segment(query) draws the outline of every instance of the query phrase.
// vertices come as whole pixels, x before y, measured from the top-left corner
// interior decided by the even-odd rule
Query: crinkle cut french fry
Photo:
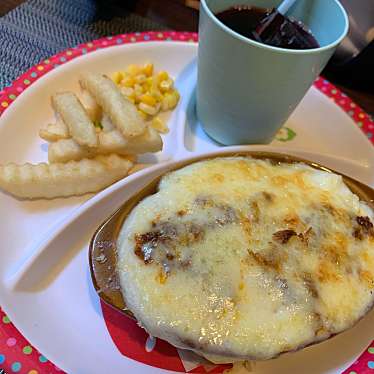
[[[111,130],[113,131],[104,132],[104,131],[98,134],[99,140],[99,152],[104,153],[108,152],[111,153],[128,154],[127,148],[129,141],[125,139],[119,130]]]
[[[100,154],[104,155],[114,153],[121,155],[132,155],[150,152],[156,152],[162,150],[162,140],[158,132],[152,128],[148,128],[144,134],[131,140],[126,140],[118,130],[115,130],[107,132],[101,132],[98,134],[99,138],[99,146],[93,150],[79,145],[72,139],[66,139],[51,143],[48,149],[48,158],[50,163],[62,163],[74,160],[79,160],[83,158],[90,158]]]
[[[95,147],[98,145],[98,141],[95,126],[79,100],[76,95],[70,92],[65,92],[61,93],[58,93],[52,96],[52,104],[55,110],[61,117],[64,123],[68,126],[70,134],[77,143],[84,146]]]
[[[61,121],[56,121],[56,123],[50,124],[47,125],[46,128],[40,130],[39,133],[40,138],[41,138],[49,142],[54,142],[63,139],[68,139],[70,136],[68,127]]]
[[[146,132],[142,135],[138,137],[131,139],[128,143],[126,147],[128,154],[140,154],[150,152],[157,152],[162,150],[163,146],[162,138],[158,132],[153,128],[149,127]]]
[[[80,96],[81,100],[82,103],[87,113],[93,122],[99,121],[102,115],[102,110],[101,108],[96,102],[92,96],[88,91],[83,89]]]
[[[106,142],[93,150],[86,147],[82,147],[72,139],[61,140],[50,144],[48,150],[48,159],[50,163],[64,163],[70,161],[77,161],[84,158],[91,158],[100,155],[107,155],[113,153],[120,155],[128,155],[129,153],[126,149],[126,142],[120,133],[118,132],[120,136],[118,140],[110,135]],[[101,138],[104,133],[100,133],[100,138]]]
[[[51,163],[63,163],[71,161],[76,161],[80,160],[84,158],[89,158],[94,157],[97,153],[97,147],[95,150],[85,147],[80,146],[74,139],[63,139],[56,142],[49,144],[48,151],[48,161]]]
[[[114,125],[119,129],[126,139],[143,134],[147,126],[135,106],[124,98],[119,89],[112,80],[100,74],[92,73],[87,73],[82,76],[80,81],[82,88],[88,90],[103,110],[110,118]]]
[[[148,127],[145,132],[145,133],[137,137],[129,139],[125,139],[121,133],[117,130],[113,130],[108,132],[101,132],[98,134],[99,138],[99,146],[97,151],[103,154],[107,153],[132,154],[141,154],[151,152],[157,152],[161,150],[163,145],[161,136],[159,134],[155,129]]]
[[[86,193],[98,191],[108,186],[127,175],[133,164],[129,159],[115,155],[98,156],[94,159],[85,159],[78,161],[71,161],[65,164],[25,164],[21,165],[11,164],[0,166],[0,188],[17,197],[33,199],[34,198],[51,198],[85,194]]]
[[[115,129],[115,127],[107,114],[103,113],[101,120],[102,130],[105,132],[111,131]]]

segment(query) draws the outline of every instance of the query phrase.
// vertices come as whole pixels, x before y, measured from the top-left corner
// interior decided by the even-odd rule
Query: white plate
[[[0,119],[0,162],[38,162],[47,160],[46,146],[37,136],[40,126],[52,120],[53,114],[49,102],[52,93],[63,90],[78,90],[77,78],[80,72],[89,70],[106,73],[121,69],[129,63],[154,62],[156,69],[166,69],[175,79],[183,99],[169,119],[170,133],[164,137],[165,149],[155,158],[161,163],[149,169],[128,177],[93,197],[88,196],[64,199],[29,201],[17,200],[0,192],[0,212],[2,219],[0,230],[3,245],[0,254],[0,304],[15,325],[29,341],[60,368],[70,373],[159,373],[164,371],[129,359],[119,352],[113,343],[105,325],[99,301],[90,280],[87,253],[87,245],[96,227],[139,187],[168,168],[170,164],[161,161],[172,161],[203,152],[221,149],[205,135],[195,117],[193,104],[196,79],[196,45],[190,43],[153,42],[112,47],[77,58],[45,75],[22,94]],[[315,88],[311,89],[286,125],[297,134],[293,139],[285,142],[277,140],[268,146],[248,146],[249,149],[267,149],[287,152],[320,162],[374,186],[374,148],[346,114]],[[353,329],[327,342],[281,358],[256,365],[254,373],[337,373],[350,365],[374,337],[373,328],[374,316],[372,312]]]

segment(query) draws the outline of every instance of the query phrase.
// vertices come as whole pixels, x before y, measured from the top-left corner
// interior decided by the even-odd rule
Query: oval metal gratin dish
[[[116,270],[117,264],[117,239],[123,223],[131,211],[140,201],[146,197],[157,192],[159,183],[163,175],[161,175],[148,184],[131,198],[124,203],[118,210],[99,226],[90,243],[89,250],[89,256],[90,270],[93,283],[97,293],[102,300],[123,314],[135,320],[134,315],[127,307],[122,294]],[[342,176],[345,183],[352,192],[374,209],[374,189],[356,180],[317,163],[289,155],[277,153],[256,151],[241,152],[217,154],[214,156],[199,156],[175,163],[168,173],[198,161],[221,157],[243,156],[270,160],[277,163],[304,163],[316,169],[334,173]]]

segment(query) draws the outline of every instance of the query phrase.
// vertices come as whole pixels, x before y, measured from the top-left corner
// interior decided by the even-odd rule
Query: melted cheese
[[[126,303],[139,322],[152,336],[159,337],[178,347],[190,349],[216,362],[228,362],[250,359],[269,359],[287,351],[291,351],[325,339],[350,327],[370,309],[373,302],[374,280],[374,248],[373,211],[349,190],[338,175],[314,169],[304,164],[275,164],[269,161],[240,157],[227,157],[198,162],[162,177],[157,193],[146,198],[135,207],[122,227],[118,244],[118,271],[121,287]]]

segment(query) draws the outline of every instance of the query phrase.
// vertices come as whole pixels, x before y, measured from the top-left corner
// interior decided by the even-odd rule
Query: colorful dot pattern
[[[374,373],[374,342],[372,342],[372,343],[353,364],[346,370],[341,374],[369,374]]]
[[[374,119],[369,115],[365,112],[357,105],[346,95],[335,87],[329,82],[321,77],[322,78],[317,79],[314,84],[319,90],[330,98],[349,115],[356,124],[366,135],[371,141],[374,145]]]
[[[41,374],[46,373],[51,374],[58,373],[62,373],[61,371],[27,342],[25,338],[21,335],[11,322],[8,316],[0,309],[0,368],[5,370],[7,374],[17,373],[22,374]]]
[[[20,94],[38,79],[53,69],[81,55],[112,46],[132,43],[162,40],[166,41],[197,42],[199,36],[195,33],[181,32],[156,32],[125,34],[102,38],[67,50],[41,62],[23,74],[8,87],[0,92],[0,116],[5,111]],[[8,373],[33,374],[54,373],[64,373],[55,366],[44,356],[31,346],[19,332],[0,308],[0,366]],[[374,120],[358,106],[352,100],[323,78],[318,78],[315,83],[315,87],[329,97],[350,116],[357,125],[374,144]],[[374,373],[374,341],[355,362],[352,366],[341,374],[365,374]]]

